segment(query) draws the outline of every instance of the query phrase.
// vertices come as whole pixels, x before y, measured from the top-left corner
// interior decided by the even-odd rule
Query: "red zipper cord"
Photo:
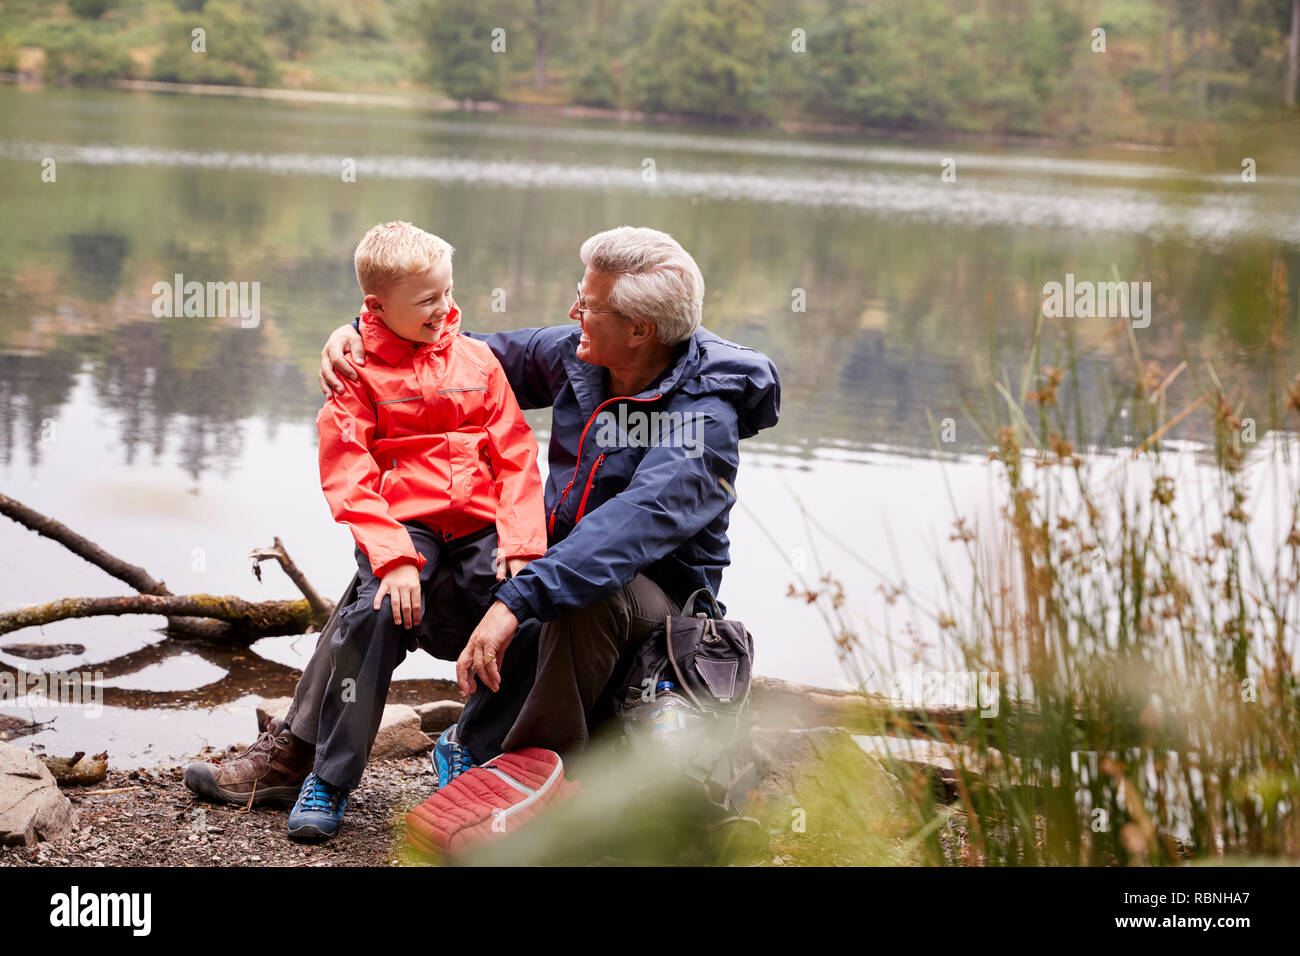
[[[559,509],[563,504],[575,481],[580,469],[582,449],[585,441],[585,436],[595,418],[606,405],[619,400],[638,401],[654,401],[662,398],[662,393],[652,397],[639,399],[626,396],[616,396],[608,399],[598,405],[589,418],[580,436],[578,455],[573,474],[551,514],[548,523],[548,533],[553,535],[556,517]]]
[[[581,499],[579,505],[575,519],[575,525],[579,522],[584,515],[587,503],[594,481],[597,471],[605,458],[605,454],[601,453],[595,461],[591,470]]]

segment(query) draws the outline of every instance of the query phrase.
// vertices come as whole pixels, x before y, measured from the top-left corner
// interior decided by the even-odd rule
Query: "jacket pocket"
[[[376,403],[379,434],[384,437],[399,437],[424,433],[429,430],[428,407],[422,394],[407,394],[381,400]]]

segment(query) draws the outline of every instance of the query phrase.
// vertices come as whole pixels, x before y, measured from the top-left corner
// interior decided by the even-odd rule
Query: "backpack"
[[[658,780],[652,793],[646,793],[646,803],[658,802],[666,792],[685,796],[691,817],[706,828],[710,837],[732,840],[734,831],[745,830],[747,842],[760,834],[766,843],[766,829],[743,812],[758,781],[758,760],[751,733],[753,717],[749,704],[753,661],[753,638],[742,623],[725,619],[711,591],[701,588],[688,598],[680,615],[668,617],[635,652],[622,693],[615,706],[633,750],[647,735],[647,724],[653,722],[655,691],[661,681],[671,680],[689,709],[689,721],[698,731],[689,736],[689,751],[672,765],[673,780]]]

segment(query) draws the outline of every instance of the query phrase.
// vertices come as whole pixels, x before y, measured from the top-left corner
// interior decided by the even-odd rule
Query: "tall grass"
[[[1224,857],[1300,857],[1300,697],[1294,663],[1300,596],[1300,494],[1294,425],[1300,416],[1300,375],[1289,383],[1281,371],[1284,275],[1275,287],[1274,374],[1256,437],[1207,356],[1194,357],[1167,371],[1143,359],[1135,332],[1122,322],[1110,334],[1126,337],[1134,376],[1117,407],[1132,437],[1126,449],[1088,449],[1078,403],[1062,409],[1064,389],[1077,396],[1080,352],[1067,351],[1054,367],[1040,363],[1041,319],[1017,391],[998,381],[988,434],[1002,507],[991,523],[957,515],[951,538],[964,556],[960,567],[943,567],[944,594],[926,605],[902,582],[883,585],[890,604],[901,599],[929,621],[944,667],[1000,673],[996,716],[959,719],[924,708],[923,728],[955,767],[957,798],[947,806],[926,779],[904,780],[915,833],[924,834],[927,861],[934,864],[1047,865],[1167,864]],[[829,624],[847,671],[856,679],[884,665],[859,637],[845,611],[845,586],[823,569],[820,582],[794,592],[817,605]],[[1213,422],[1214,448],[1193,456],[1167,435],[1195,415]],[[1170,410],[1170,386],[1181,376],[1196,388],[1190,399]]]

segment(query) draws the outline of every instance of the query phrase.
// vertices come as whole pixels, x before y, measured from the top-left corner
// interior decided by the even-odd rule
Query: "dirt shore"
[[[437,780],[426,754],[412,758],[371,761],[360,786],[351,797],[339,836],[319,846],[294,843],[285,834],[287,810],[260,808],[250,811],[228,804],[214,804],[199,800],[181,783],[184,766],[109,772],[107,778],[94,786],[63,788],[79,813],[76,830],[65,839],[26,847],[0,847],[0,866],[372,866],[416,862],[403,855],[405,814],[432,794]],[[218,760],[241,749],[233,746],[227,751],[206,750],[194,759]]]

